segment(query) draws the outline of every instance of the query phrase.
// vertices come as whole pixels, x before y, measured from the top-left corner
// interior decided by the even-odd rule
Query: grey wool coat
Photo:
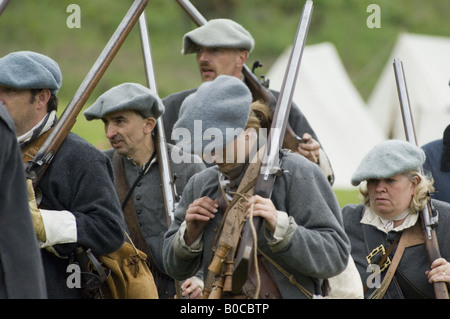
[[[131,198],[133,201],[138,221],[143,235],[152,253],[153,260],[160,271],[165,273],[162,254],[164,235],[168,228],[163,196],[161,180],[157,156],[154,161],[150,166],[148,171],[142,178],[134,190]],[[170,155],[174,146],[169,144],[168,145],[170,172],[177,177],[174,178],[176,192],[181,195],[185,186],[190,178],[197,173],[206,168],[202,161],[198,158],[199,163],[194,163],[194,156],[191,156],[191,163],[174,163],[171,159]],[[174,282],[168,278],[155,278],[157,281],[159,299],[173,298],[175,291]],[[138,176],[141,168],[134,165],[132,161],[122,157],[126,174],[130,187],[134,183]],[[104,152],[112,159],[115,150],[111,149]]]
[[[430,265],[424,243],[419,245],[406,248],[393,279],[383,299],[406,299],[435,298],[432,284],[429,283],[425,271],[430,270]],[[361,277],[364,286],[368,281],[368,277],[372,274],[367,269],[368,264],[365,257],[375,248],[382,244],[387,249],[401,233],[393,230],[386,233],[370,225],[363,226],[360,222],[366,207],[362,204],[357,205],[356,204],[346,205],[343,209],[343,216],[345,229],[350,239],[351,245],[351,253]],[[432,200],[433,206],[439,211],[439,224],[436,230],[441,256],[447,260],[450,260],[450,240],[448,231],[450,228],[450,204],[436,200]],[[376,287],[366,290],[365,299],[373,292]],[[369,227],[371,231],[370,233],[362,227]],[[396,248],[396,246],[391,254],[391,260]],[[370,235],[372,239],[364,240]],[[370,284],[375,282],[369,279]],[[384,278],[384,271],[381,280]],[[374,264],[376,260],[374,256]]]
[[[297,281],[311,293],[317,293],[317,288],[322,284],[322,279],[334,276],[343,271],[347,264],[350,250],[348,238],[343,229],[341,213],[337,200],[329,184],[317,166],[298,154],[283,152],[281,166],[284,171],[283,175],[276,178],[271,198],[276,208],[288,214],[290,225],[294,226],[292,236],[274,245],[270,244],[267,238],[263,226],[258,236],[258,247],[271,257],[289,273],[294,275]],[[164,243],[164,260],[166,269],[173,277],[181,280],[192,275],[201,267],[207,273],[214,239],[223,215],[219,213],[207,224],[202,236],[202,248],[198,250],[190,249],[180,243],[180,234],[179,229],[185,218],[185,213],[188,205],[198,198],[205,196],[215,199],[218,197],[218,169],[216,165],[192,177],[185,189],[175,213],[175,220],[166,235]],[[289,279],[271,264],[271,269],[278,287],[283,298],[306,298],[304,294],[296,287],[289,283]]]

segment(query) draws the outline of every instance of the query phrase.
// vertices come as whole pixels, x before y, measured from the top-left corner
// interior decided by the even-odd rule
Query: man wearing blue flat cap
[[[343,209],[344,226],[351,242],[351,254],[354,260],[365,288],[365,299],[408,299],[435,298],[432,283],[440,281],[450,283],[450,277],[450,236],[448,230],[450,226],[450,203],[432,199],[431,204],[439,213],[439,222],[435,230],[442,258],[434,260],[430,267],[424,242],[424,235],[421,226],[420,213],[429,199],[429,194],[434,191],[433,180],[420,172],[425,159],[425,154],[420,148],[409,142],[398,140],[388,140],[375,145],[362,160],[352,177],[351,183],[355,186],[360,185],[359,189],[363,202],[358,205],[346,205]],[[399,263],[393,262],[399,259]]]
[[[242,69],[255,45],[255,41],[249,32],[241,25],[231,19],[212,19],[196,29],[190,31],[184,35],[182,45],[182,55],[195,54],[202,82],[213,81],[218,75],[230,75],[242,80],[243,76]],[[331,184],[334,180],[334,174],[327,155],[321,146],[316,134],[306,118],[293,102],[288,119],[289,124],[297,136],[303,138],[306,143],[301,143],[296,151],[313,162],[317,163]],[[178,114],[183,100],[189,95],[196,91],[196,89],[190,89],[185,91],[174,93],[162,99],[167,110],[163,117],[167,140],[174,139],[171,135],[173,127],[178,118]],[[277,99],[280,93],[271,90]]]
[[[91,249],[94,254],[103,255],[113,252],[120,248],[124,241],[124,223],[118,198],[115,192],[111,163],[107,157],[87,142],[73,133],[69,133],[36,188],[34,190],[30,180],[27,181],[29,197],[29,206],[35,231],[41,250],[42,260],[46,278],[47,294],[49,298],[82,298],[82,291],[75,285],[69,285],[68,278],[69,259],[77,246]],[[34,152],[45,140],[56,121],[57,99],[56,95],[61,86],[62,76],[58,64],[49,57],[39,53],[27,51],[18,51],[0,58],[0,100],[13,119],[24,162],[32,159]]]
[[[163,193],[161,187],[160,165],[157,153],[157,140],[153,133],[158,119],[164,112],[164,106],[160,98],[148,88],[138,83],[123,83],[112,88],[101,95],[84,113],[87,120],[101,119],[105,127],[105,133],[111,144],[112,148],[104,152],[112,160],[116,181],[116,187],[121,199],[125,218],[131,237],[136,246],[147,254],[160,299],[174,298],[175,292],[174,280],[165,273],[162,257],[162,246],[164,234],[168,228],[167,216],[165,210]],[[187,163],[174,163],[169,155],[169,164],[174,179],[176,192],[181,193],[190,177],[205,168],[200,158],[196,158],[190,154],[185,154],[189,157]],[[193,299],[201,296],[201,274],[199,279],[195,276],[183,283],[183,295],[188,294]],[[175,146],[167,144],[168,153],[178,152]]]

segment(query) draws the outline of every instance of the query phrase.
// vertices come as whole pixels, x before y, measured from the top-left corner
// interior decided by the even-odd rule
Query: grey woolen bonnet
[[[87,109],[83,114],[87,120],[100,119],[109,113],[125,110],[133,110],[138,112],[145,118],[153,117],[153,118],[158,119],[164,112],[164,106],[159,97],[148,88],[138,83],[124,83],[110,89],[104,93],[96,100],[94,104]]]
[[[254,44],[254,40],[250,33],[243,27],[239,24],[229,19],[212,19],[203,25],[185,34],[183,38],[183,43],[182,54],[196,53],[199,47],[218,47],[223,48],[244,49],[250,52],[253,50]]]
[[[425,161],[426,157],[424,151],[415,145],[409,142],[400,140],[387,140],[378,144],[367,153],[352,176],[351,183],[355,186],[359,185],[361,181],[372,179],[379,179],[388,178],[398,174],[407,172],[412,170],[419,171],[421,166]]]
[[[250,108],[252,101],[252,97],[251,93],[245,84],[236,77],[224,75],[220,75],[213,81],[205,82],[200,85],[197,91],[187,97],[182,104],[179,113],[179,120],[175,123],[172,135],[172,139],[182,139],[177,145],[187,149],[187,150],[196,154],[202,156],[206,146],[211,143],[215,144],[223,148],[231,142],[237,137],[237,132],[243,132],[247,124],[250,112]],[[186,138],[185,134],[189,134],[190,139]]]
[[[13,52],[1,58],[0,59],[0,85],[20,89],[49,89],[53,95],[57,94],[62,84],[62,74],[59,65],[53,60],[47,56],[42,54],[30,51],[20,51],[16,52]]]

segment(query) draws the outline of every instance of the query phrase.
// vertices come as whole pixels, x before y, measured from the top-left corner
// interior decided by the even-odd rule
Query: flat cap
[[[243,27],[239,24],[229,19],[212,19],[203,25],[185,34],[183,38],[183,45],[182,54],[196,53],[199,47],[216,47],[225,48],[244,49],[251,52],[254,46],[254,40],[250,33]]]
[[[153,118],[158,119],[164,112],[164,106],[160,98],[148,88],[138,83],[124,83],[110,89],[104,93],[87,109],[82,113],[88,121],[95,119],[100,119],[109,113],[124,110],[134,110],[140,113],[145,118],[153,117]]]
[[[42,54],[30,51],[17,51],[0,58],[0,85],[20,89],[49,89],[52,94],[56,95],[62,84],[62,75],[58,64],[49,57]]]
[[[398,174],[407,172],[412,170],[419,171],[421,166],[425,161],[426,156],[422,149],[409,142],[400,140],[387,140],[378,144],[367,153],[359,165],[351,180],[352,185],[356,186],[360,184],[361,181],[372,179],[377,179],[388,178]]]
[[[236,138],[236,133],[245,129],[250,113],[250,106],[252,102],[252,97],[251,93],[245,84],[236,77],[224,75],[220,75],[215,80],[202,83],[196,91],[185,99],[182,104],[179,113],[179,119],[175,124],[173,129],[172,138],[183,135],[182,129],[187,129],[190,134],[190,140],[183,139],[178,145],[188,149],[189,151],[202,157],[204,155],[205,147],[210,143],[216,145],[222,149]]]

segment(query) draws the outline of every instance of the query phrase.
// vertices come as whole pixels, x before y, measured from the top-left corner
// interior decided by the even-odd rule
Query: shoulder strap
[[[138,222],[133,201],[130,197],[136,183],[136,181],[131,188],[127,179],[122,156],[115,152],[113,152],[112,162],[114,173],[115,184],[118,196],[122,204],[122,208],[129,231],[129,236],[134,244],[134,246],[143,251],[147,256],[147,261],[154,278],[158,291],[166,291],[167,289],[168,282],[172,280],[169,276],[159,269],[154,260],[151,250],[144,237]],[[149,165],[155,154],[154,153],[148,163]]]
[[[145,240],[140,228],[136,215],[133,200],[127,200],[123,209],[125,220],[128,227],[131,239],[134,243],[136,247],[143,251],[148,257],[148,260],[153,267],[153,263],[154,265],[152,254],[150,248]],[[114,173],[114,180],[117,193],[121,203],[123,203],[127,198],[128,193],[129,195],[130,187],[126,175],[122,158],[117,152],[113,152],[112,162]]]
[[[422,231],[420,225],[420,219],[414,226],[404,230],[402,234],[397,248],[395,252],[394,256],[390,265],[379,288],[378,287],[372,295],[371,294],[371,299],[382,299],[388,288],[394,276],[400,261],[405,250],[405,248],[417,245],[424,243],[424,239]]]

